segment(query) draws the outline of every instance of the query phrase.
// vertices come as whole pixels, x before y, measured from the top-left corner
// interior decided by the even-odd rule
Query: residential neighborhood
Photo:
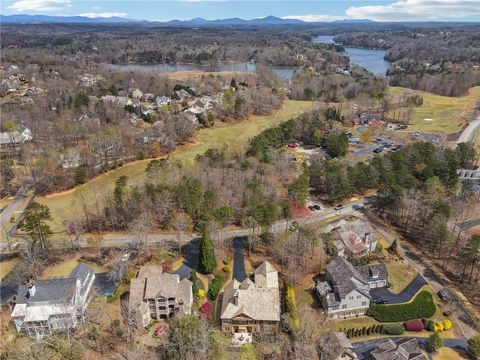
[[[0,7],[0,360],[480,360],[480,29],[478,0],[272,1],[154,1],[4,0]]]

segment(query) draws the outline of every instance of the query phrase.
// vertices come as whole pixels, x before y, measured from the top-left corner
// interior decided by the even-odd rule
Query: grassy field
[[[225,144],[238,150],[247,145],[249,139],[267,128],[275,126],[298,115],[312,107],[312,102],[286,100],[282,109],[269,116],[256,116],[244,121],[229,125],[224,125],[211,128],[200,129],[197,133],[194,144],[179,146],[175,152],[169,156],[172,161],[178,161],[184,164],[192,164],[196,156],[203,153],[210,148],[220,148]],[[54,218],[52,226],[54,230],[61,231],[63,227],[62,221],[77,216],[81,205],[82,196],[88,205],[92,206],[95,202],[95,195],[102,197],[112,192],[116,178],[124,175],[128,176],[130,185],[141,183],[145,176],[145,169],[150,160],[142,160],[130,163],[102,175],[86,183],[71,190],[37,198],[38,202],[45,204],[49,207]]]
[[[399,98],[400,94],[406,91],[414,92],[420,94],[423,98],[423,105],[414,109],[411,124],[408,130],[435,133],[442,133],[446,134],[453,133],[460,131],[465,121],[469,121],[474,111],[475,106],[480,98],[480,87],[477,86],[470,89],[467,95],[460,97],[447,97],[421,91],[416,91],[399,87],[390,87],[389,92],[392,96],[394,100]]]
[[[2,280],[13,268],[18,261],[18,260],[19,259],[15,258],[13,259],[12,259],[0,262],[0,280]]]

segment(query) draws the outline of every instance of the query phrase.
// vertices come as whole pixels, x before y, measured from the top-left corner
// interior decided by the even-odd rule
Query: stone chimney
[[[36,292],[35,283],[32,282],[29,286],[29,288],[28,286],[29,297],[33,297],[34,296]]]

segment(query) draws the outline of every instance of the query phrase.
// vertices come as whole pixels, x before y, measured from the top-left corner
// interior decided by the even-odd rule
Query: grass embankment
[[[462,130],[462,124],[470,120],[473,115],[476,104],[480,96],[480,87],[478,86],[470,89],[467,95],[459,97],[449,97],[432,94],[427,92],[408,89],[400,87],[389,87],[389,93],[393,98],[394,102],[399,99],[400,94],[407,91],[417,93],[423,97],[423,104],[413,109],[411,124],[408,129],[410,131],[420,131],[430,133],[439,133],[448,134],[457,132]]]
[[[0,280],[2,280],[14,267],[18,261],[17,257],[12,259],[0,262]]]
[[[413,266],[408,263],[401,260],[394,261],[386,264],[387,269],[388,273],[389,281],[391,285],[389,289],[392,293],[399,294],[417,275],[417,273]]]
[[[249,139],[266,129],[277,125],[297,116],[312,107],[313,102],[285,100],[283,108],[271,115],[265,116],[254,116],[247,120],[236,123],[201,129],[197,132],[194,143],[180,146],[170,156],[171,161],[178,161],[184,164],[190,164],[194,162],[196,156],[211,148],[221,148],[225,144],[236,149],[240,149],[246,145]],[[48,206],[52,212],[54,230],[59,231],[63,229],[62,220],[77,217],[81,210],[83,197],[88,206],[95,206],[95,195],[101,197],[111,193],[114,187],[115,180],[122,175],[128,176],[130,184],[139,184],[145,177],[145,168],[151,159],[147,159],[130,163],[97,177],[82,185],[70,190],[46,196],[38,197],[37,201]]]

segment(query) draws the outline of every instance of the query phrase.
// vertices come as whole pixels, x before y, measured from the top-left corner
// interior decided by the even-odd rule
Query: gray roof
[[[385,280],[388,278],[388,272],[386,267],[385,264],[368,264],[370,265],[365,265],[356,267],[357,270],[362,277],[368,282],[370,281]]]
[[[379,344],[377,348],[370,353],[372,359],[377,360],[426,360],[425,356],[422,352],[420,348],[416,339],[412,338],[405,338],[395,341],[389,339]]]
[[[350,262],[339,256],[337,256],[328,264],[326,269],[327,279],[332,282],[335,294],[338,294],[340,299],[344,299],[351,292],[356,289],[363,292],[362,286],[368,285],[363,278]],[[364,294],[369,297],[368,291]]]
[[[343,356],[343,359],[355,359],[356,357],[352,350],[352,345],[346,336],[343,332],[337,332],[332,330],[324,336],[321,336],[317,342],[316,347],[318,354],[321,359],[332,360],[337,360]]]
[[[88,266],[85,264],[80,262],[71,272],[69,277],[71,278],[75,278],[80,279],[81,283],[84,284],[88,277],[94,274],[93,270]]]
[[[37,280],[34,282],[35,290],[35,295],[31,298],[28,291],[29,287],[26,283],[18,287],[17,303],[20,304],[49,301],[54,302],[58,302],[69,301],[75,293],[77,279],[79,279],[82,285],[82,291],[86,291],[85,282],[90,276],[94,274],[93,270],[84,263],[80,263],[71,271],[69,278],[65,278],[42,280]]]
[[[17,304],[31,304],[37,302],[43,302],[47,301],[54,302],[59,302],[70,301],[75,292],[77,279],[73,278],[63,278],[59,279],[38,280],[34,283],[35,289],[35,295],[31,297],[28,290],[30,286],[26,285],[20,285],[18,289],[18,293],[16,301]]]

